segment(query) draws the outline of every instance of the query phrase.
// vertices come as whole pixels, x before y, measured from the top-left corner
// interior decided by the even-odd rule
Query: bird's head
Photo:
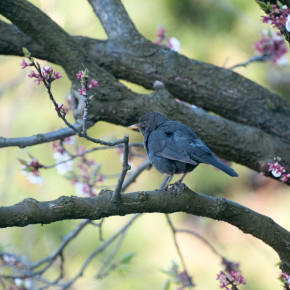
[[[166,117],[166,116],[158,112],[149,112],[141,117],[137,123],[128,127],[130,129],[137,129],[145,136],[149,134],[158,127],[165,122],[170,120]]]

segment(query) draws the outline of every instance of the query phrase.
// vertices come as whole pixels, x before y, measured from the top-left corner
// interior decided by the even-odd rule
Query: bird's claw
[[[179,181],[178,181],[174,183],[169,185],[167,189],[165,189],[171,192],[181,191],[185,189],[186,187],[187,186],[183,183]]]

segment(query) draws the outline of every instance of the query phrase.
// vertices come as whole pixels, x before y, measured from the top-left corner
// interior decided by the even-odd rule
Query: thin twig
[[[102,279],[103,278],[109,274],[109,271],[104,272],[106,271],[105,270],[108,265],[117,253],[120,248],[125,237],[125,233],[122,233],[118,241],[115,246],[112,250],[110,254],[106,257],[101,266],[98,272],[97,277],[98,279]]]
[[[150,169],[152,165],[149,159],[147,159],[138,166],[129,176],[124,182],[122,187],[122,191],[125,191],[131,183],[133,183],[140,174],[146,169]]]
[[[123,153],[122,170],[118,180],[112,197],[113,201],[120,201],[121,199],[121,195],[122,185],[124,181],[127,171],[130,170],[131,166],[128,164],[129,150],[129,145],[128,147],[129,138],[127,134],[123,139],[124,148]]]
[[[36,262],[31,265],[31,269],[34,269],[45,263],[48,263],[50,266],[52,263],[56,258],[63,250],[72,239],[76,237],[85,226],[90,223],[90,220],[86,219],[76,226],[74,230],[72,231],[67,235],[63,238],[62,242],[55,252],[49,256]]]
[[[66,283],[61,285],[62,288],[60,289],[66,289],[70,287],[80,276],[82,276],[84,271],[93,258],[98,254],[104,251],[119,235],[127,231],[127,230],[130,226],[135,220],[135,219],[141,215],[142,214],[136,214],[129,220],[124,227],[123,227],[116,233],[108,239],[99,247],[90,254],[85,261],[82,266],[78,273],[69,281]]]
[[[224,258],[224,256],[219,253],[204,237],[197,233],[190,230],[184,229],[175,229],[175,233],[186,233],[194,236],[198,238],[203,242],[218,256],[222,258]]]
[[[272,57],[274,55],[270,54],[264,54],[266,55],[259,56],[255,56],[250,58],[250,59],[243,63],[237,64],[233,66],[228,68],[230,70],[232,70],[238,67],[245,67],[251,63],[254,62],[264,62],[269,61]]]

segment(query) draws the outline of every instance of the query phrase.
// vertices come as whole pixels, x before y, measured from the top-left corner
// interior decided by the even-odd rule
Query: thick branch
[[[137,42],[115,41],[101,41],[80,37],[74,37],[78,47],[83,47],[89,56],[89,62],[102,66],[116,77],[130,81],[151,89],[155,80],[162,80],[166,87],[175,97],[203,108],[240,123],[256,127],[275,136],[283,138],[286,142],[290,142],[290,107],[288,103],[277,95],[240,75],[235,72],[193,60],[164,48],[156,46],[143,39]],[[34,44],[30,49],[36,57],[46,57],[46,53]],[[13,46],[7,49],[7,53],[19,55],[21,44],[17,49]],[[0,41],[5,42],[6,34],[0,34]],[[57,58],[49,60],[58,63]],[[119,94],[119,89],[115,91]]]
[[[93,7],[94,11],[100,20],[107,34],[110,39],[133,39],[137,36],[140,37],[140,36],[135,27],[133,23],[129,17],[120,0],[89,0],[90,5]]]
[[[146,98],[137,94],[132,98],[124,99],[120,101],[102,102],[95,99],[93,105],[91,112],[91,118],[94,119],[96,115],[101,120],[125,126],[133,124],[144,114],[151,111],[159,111],[170,117],[171,119],[179,121],[187,125],[194,130],[201,139],[205,141],[210,148],[218,155],[227,160],[231,160],[240,163],[260,172],[260,163],[268,160],[272,160],[274,156],[280,156],[288,167],[290,163],[289,144],[283,142],[280,138],[274,137],[258,129],[248,126],[239,124],[221,117],[209,114],[201,109],[194,109],[188,106],[178,102],[171,96],[166,94],[163,90],[158,90],[151,94],[146,96]]]
[[[282,267],[284,271],[290,271],[290,251],[289,247],[290,239],[290,233],[276,223],[270,218],[255,212],[241,205],[223,198],[218,198],[196,193],[186,188],[181,191],[175,192],[162,191],[144,192],[138,192],[122,195],[122,202],[118,204],[111,202],[113,192],[108,190],[101,191],[96,198],[61,197],[53,201],[43,202],[39,202],[33,199],[27,199],[15,205],[8,207],[0,207],[0,228],[15,226],[24,226],[37,223],[46,224],[66,219],[86,219],[95,220],[116,215],[125,215],[135,213],[157,212],[162,213],[185,212],[189,214],[208,217],[217,220],[221,220],[229,223],[237,227],[244,232],[250,234],[263,241],[274,249],[278,254],[282,261]]]

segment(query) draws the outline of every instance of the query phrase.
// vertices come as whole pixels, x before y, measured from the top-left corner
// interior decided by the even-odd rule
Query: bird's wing
[[[190,158],[190,157],[184,148],[180,147],[176,142],[174,137],[175,131],[170,130],[166,130],[159,129],[152,131],[148,139],[147,145],[149,150],[148,149],[149,154],[153,154],[157,156],[163,157],[171,160],[175,160],[194,165],[197,165],[197,162],[196,162]]]

